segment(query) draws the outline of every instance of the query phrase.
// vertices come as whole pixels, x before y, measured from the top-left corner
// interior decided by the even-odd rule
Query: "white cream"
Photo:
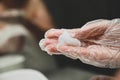
[[[81,45],[81,44],[80,40],[77,39],[72,37],[72,36],[69,32],[65,31],[64,31],[62,35],[60,35],[58,39],[58,43],[57,47],[66,45],[71,46],[80,47]]]
[[[58,39],[58,43],[56,47],[59,48],[61,46],[69,46],[80,47],[81,45],[81,44],[80,40],[77,39],[72,37],[71,33],[70,33],[65,30],[64,30],[63,34],[60,35]],[[45,48],[45,43],[46,37],[45,39],[41,39],[39,43],[39,45],[41,49],[41,50],[45,51],[49,54],[51,55],[54,54],[58,54],[58,55],[63,53],[58,53],[50,52],[47,48],[46,46]]]

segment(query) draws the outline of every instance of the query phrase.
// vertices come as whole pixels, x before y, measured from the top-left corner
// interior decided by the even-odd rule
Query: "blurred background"
[[[116,69],[107,69],[99,68],[89,65],[83,63],[79,60],[73,60],[63,56],[50,56],[46,53],[40,50],[39,46],[38,44],[40,39],[44,38],[44,34],[48,29],[55,28],[65,28],[69,29],[74,28],[79,28],[87,22],[92,20],[99,19],[108,19],[119,18],[120,12],[119,8],[120,6],[119,4],[120,2],[119,0],[0,0],[0,73],[6,72],[18,69],[26,68],[33,69],[37,70],[43,73],[51,80],[89,80],[89,77],[96,74],[112,75],[118,70]]]

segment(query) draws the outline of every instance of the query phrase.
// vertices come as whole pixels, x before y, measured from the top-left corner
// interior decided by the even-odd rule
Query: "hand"
[[[120,67],[120,33],[120,20],[118,19],[111,20],[107,20],[99,19],[101,20],[97,20],[89,22],[82,27],[83,28],[73,29],[67,29],[68,32],[72,34],[73,37],[81,41],[81,45],[80,47],[70,46],[63,46],[57,47],[58,41],[59,36],[64,32],[64,30],[58,29],[54,29],[47,31],[45,35],[45,39],[41,40],[40,44],[42,49],[43,47],[45,50],[46,51],[51,54],[62,54],[71,58],[78,59],[85,63],[99,67],[110,68],[116,68]]]

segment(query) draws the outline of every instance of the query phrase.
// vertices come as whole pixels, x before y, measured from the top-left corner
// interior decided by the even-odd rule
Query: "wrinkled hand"
[[[120,21],[119,19],[107,20],[99,19],[101,20],[97,20],[89,22],[86,24],[81,28],[75,29],[65,29],[70,33],[71,33],[73,37],[79,39],[81,41],[81,45],[80,47],[70,46],[61,46],[57,47],[58,41],[59,36],[64,32],[62,29],[52,29],[46,32],[45,37],[45,39],[41,40],[40,44],[42,49],[44,48],[44,50],[48,52],[50,54],[62,54],[71,58],[78,59],[79,59],[83,62],[87,64],[93,65],[98,67],[111,68],[116,68],[120,67],[120,33]]]

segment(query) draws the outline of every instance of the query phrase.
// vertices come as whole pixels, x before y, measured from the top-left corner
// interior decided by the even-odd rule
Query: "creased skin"
[[[64,45],[60,46],[54,46],[54,50],[56,48],[57,51],[63,55],[64,55],[73,59],[78,59],[82,61],[84,63],[99,67],[106,68],[120,68],[120,19],[107,20],[103,19],[98,19],[100,20],[96,20],[86,23],[82,28],[74,29],[66,29],[72,36],[74,38],[80,41],[81,42],[81,46],[65,45],[67,44],[65,41]],[[55,29],[51,31],[50,30],[48,35],[48,31],[46,35],[45,35],[47,39],[54,39],[59,40],[60,34],[61,36],[64,31],[61,29]],[[48,47],[50,48],[46,50],[52,50],[52,48]],[[54,42],[50,44],[50,45],[54,44]],[[48,44],[46,47],[46,49],[48,45],[49,46]],[[46,41],[43,42],[46,43]],[[58,55],[57,52],[56,55]],[[56,44],[58,44],[57,42]],[[53,31],[55,32],[52,32]],[[55,52],[54,53],[55,55]]]

